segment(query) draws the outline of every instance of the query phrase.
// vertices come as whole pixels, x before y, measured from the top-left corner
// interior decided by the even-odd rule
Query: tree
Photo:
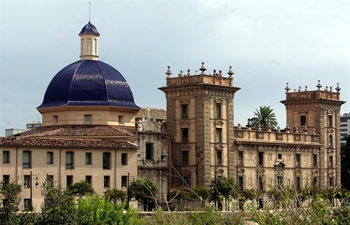
[[[61,187],[57,187],[44,185],[43,196],[44,194],[45,201],[42,207],[42,211],[38,219],[38,224],[77,224],[76,221],[77,221],[74,197],[67,191],[63,191]]]
[[[76,183],[75,183],[67,188],[68,193],[74,195],[74,196],[78,196],[80,198],[85,195],[90,194],[90,195],[94,193],[94,189],[92,188],[91,184],[90,184],[86,181],[81,181]]]
[[[232,178],[221,177],[217,177],[211,181],[212,197],[212,201],[213,199],[214,203],[218,203],[222,204],[221,200],[221,196],[224,197],[225,200],[228,200],[230,195],[237,189],[235,182]]]
[[[342,186],[345,189],[350,190],[350,136],[349,134],[346,138],[346,142],[345,146],[343,143],[341,150],[341,164]]]
[[[116,189],[108,189],[108,190],[104,192],[104,196],[107,200],[108,199],[115,204],[116,204],[118,200],[123,201],[126,199],[127,199],[127,193],[124,191]]]
[[[135,210],[131,209],[124,213],[125,202],[120,205],[116,205],[108,200],[104,197],[100,197],[97,195],[92,196],[88,195],[83,199],[79,199],[77,207],[78,224],[85,225],[107,225],[128,224],[139,225],[143,224],[143,219],[138,218],[137,214]]]
[[[130,187],[128,188],[129,194],[128,199],[129,201],[131,197],[135,197],[135,199],[144,205],[144,209],[145,211],[153,209],[157,203],[156,200],[156,194],[158,190],[154,182],[148,179],[140,179],[131,183]]]
[[[254,117],[250,119],[251,122],[253,127],[258,127],[259,125],[263,128],[268,128],[269,126],[274,129],[276,128],[278,124],[277,122],[275,113],[272,111],[274,110],[269,107],[271,106],[262,106],[259,111],[257,108],[254,112]]]
[[[0,224],[5,224],[3,225],[12,224],[18,224],[18,218],[15,213],[19,210],[18,206],[20,200],[19,195],[21,191],[21,186],[17,184],[13,183],[8,184],[4,183],[0,183],[0,194],[3,201],[3,205],[0,209]]]

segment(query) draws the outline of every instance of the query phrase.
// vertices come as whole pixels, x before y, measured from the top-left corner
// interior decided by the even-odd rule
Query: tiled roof
[[[96,27],[89,21],[88,24],[87,24],[84,26],[79,34],[79,35],[82,34],[92,34],[100,36],[100,35]]]
[[[145,119],[148,115],[148,109],[150,109],[150,117],[159,120],[166,120],[166,111],[163,109],[147,108],[141,108],[137,115],[136,116],[137,119],[145,117]]]
[[[54,147],[69,147],[73,148],[77,147],[104,148],[130,148],[137,149],[136,145],[125,140],[126,137],[133,137],[136,135],[135,128],[131,127],[115,126],[110,126],[78,125],[69,125],[67,126],[48,126],[39,128],[16,135],[2,138],[0,138],[0,146],[21,146]]]

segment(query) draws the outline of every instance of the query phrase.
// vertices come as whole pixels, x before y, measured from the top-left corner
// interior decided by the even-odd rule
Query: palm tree
[[[271,106],[261,106],[259,111],[257,108],[254,112],[254,117],[250,119],[252,127],[258,127],[259,125],[259,123],[262,128],[268,128],[269,126],[273,129],[275,129],[278,124],[277,122],[275,113],[272,111],[274,110],[269,107]]]

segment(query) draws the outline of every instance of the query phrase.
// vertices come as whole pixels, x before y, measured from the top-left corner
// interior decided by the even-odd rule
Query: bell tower
[[[340,88],[338,83],[334,92],[332,87],[327,86],[322,90],[322,86],[318,80],[317,90],[309,91],[306,85],[303,91],[300,86],[299,89],[291,93],[287,82],[286,91],[286,100],[280,101],[286,106],[286,111],[287,125],[292,128],[296,129],[300,131],[305,130],[313,130],[313,132],[320,135],[320,144],[322,144],[320,151],[320,153],[315,160],[319,161],[320,172],[319,179],[319,185],[323,188],[340,188],[341,182],[341,154],[340,131],[340,108],[345,102],[340,100]]]
[[[235,92],[240,89],[233,86],[233,72],[230,66],[228,73],[228,77],[224,77],[221,70],[217,71],[214,69],[212,74],[206,74],[206,69],[203,61],[198,73],[192,74],[189,69],[186,74],[181,70],[177,77],[171,77],[172,73],[169,66],[166,72],[167,78],[167,86],[159,88],[165,93],[167,102],[167,131],[169,136],[173,138],[172,155],[172,186],[178,186],[195,187],[199,185],[210,185],[211,181],[216,176],[235,177],[234,158],[233,144],[234,140],[233,125],[233,100]]]

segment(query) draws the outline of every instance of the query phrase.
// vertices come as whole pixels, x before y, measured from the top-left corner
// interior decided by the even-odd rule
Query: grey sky
[[[285,127],[285,108],[279,101],[285,99],[284,86],[288,81],[292,90],[305,85],[314,90],[319,78],[324,86],[335,86],[338,81],[341,87],[341,99],[350,102],[350,2],[333,0],[303,1],[272,0],[262,1],[223,1],[217,0],[201,1],[92,1],[92,22],[100,33],[100,59],[119,70],[125,77],[132,89],[136,103],[142,107],[150,107],[165,108],[165,96],[158,88],[165,85],[165,71],[167,65],[171,65],[174,77],[182,70],[198,70],[201,61],[205,61],[209,73],[214,69],[228,71],[228,66],[232,65],[235,72],[234,79],[235,86],[243,88],[235,95],[235,123],[246,124],[246,119],[252,116],[254,110],[260,106],[269,105],[275,110],[280,126]],[[79,32],[88,21],[88,1],[10,1],[2,0],[0,15],[1,42],[0,51],[0,98],[1,112],[0,136],[4,134],[4,128],[25,128],[25,123],[42,118],[35,108],[41,104],[47,86],[57,72],[70,63],[79,60]],[[350,104],[346,103],[342,108],[342,113],[350,111]]]

